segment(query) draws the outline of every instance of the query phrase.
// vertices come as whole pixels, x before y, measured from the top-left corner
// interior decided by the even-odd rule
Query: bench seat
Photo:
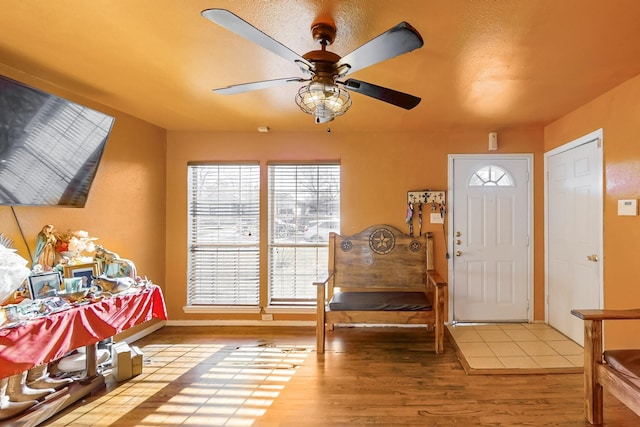
[[[331,311],[428,311],[432,310],[432,305],[424,292],[337,292],[328,304]]]
[[[620,349],[616,350],[609,350],[604,352],[603,356],[604,360],[609,366],[632,382],[640,388],[640,350],[632,349]]]

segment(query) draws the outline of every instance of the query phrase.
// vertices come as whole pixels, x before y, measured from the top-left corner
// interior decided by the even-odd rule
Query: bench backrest
[[[342,290],[379,290],[383,289],[400,290],[423,289],[427,283],[427,271],[433,269],[433,245],[431,233],[424,233],[420,236],[411,236],[390,225],[374,225],[354,235],[341,235],[334,233],[330,234],[330,251],[329,266],[334,272],[333,286]]]

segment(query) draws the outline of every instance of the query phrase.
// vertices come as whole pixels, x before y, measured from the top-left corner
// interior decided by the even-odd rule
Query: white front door
[[[581,345],[584,341],[583,322],[570,313],[572,309],[601,309],[602,279],[602,131],[597,131],[571,143],[545,154],[546,210],[545,214],[547,250],[546,254],[547,314],[549,324]]]
[[[532,155],[450,155],[450,186],[452,190],[449,233],[451,245],[450,278],[452,320],[459,322],[527,321],[531,318],[529,302],[532,291],[532,184],[529,179],[532,166]]]

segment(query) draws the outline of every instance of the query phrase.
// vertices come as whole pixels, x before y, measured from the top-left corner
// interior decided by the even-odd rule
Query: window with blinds
[[[188,277],[188,305],[193,306],[203,305],[216,306],[259,306],[259,256],[260,164],[221,164],[188,164],[188,198],[189,244]]]
[[[330,231],[340,232],[340,166],[336,164],[269,164],[268,171],[269,251],[269,305],[315,305],[316,297],[316,290],[312,284],[315,279],[326,274],[328,267],[328,236]]]

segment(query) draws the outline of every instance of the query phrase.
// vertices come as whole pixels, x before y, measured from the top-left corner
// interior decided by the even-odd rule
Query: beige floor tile
[[[487,344],[483,342],[477,343],[472,342],[464,343],[464,342],[458,344],[462,352],[468,357],[495,357],[494,353],[492,352],[490,348]]]
[[[505,323],[501,324],[498,324],[499,328],[506,331],[509,330],[521,330],[526,329],[524,325],[520,323]]]
[[[582,355],[579,356],[575,355],[565,355],[564,357],[570,361],[575,367],[583,367],[584,365],[584,356]]]
[[[478,369],[481,364],[489,369],[500,369],[493,357],[497,359],[505,368],[514,369],[561,368],[578,368],[583,366],[583,348],[548,325],[541,323],[497,323],[495,324],[469,324],[447,325],[466,359],[473,358],[478,366],[473,368]]]
[[[494,343],[489,343],[489,347],[495,355],[499,357],[504,356],[516,356],[527,357],[526,353],[514,342],[492,342]]]
[[[537,341],[540,339],[536,335],[529,330],[522,328],[524,329],[518,330],[505,330],[505,333],[514,341]]]
[[[527,329],[534,330],[546,330],[553,329],[548,325],[544,323],[526,323],[522,325]]]
[[[567,340],[568,338],[555,330],[551,329],[541,329],[539,330],[534,330],[532,331],[536,336],[542,340],[546,341],[559,340]]]
[[[540,341],[540,342],[533,341],[531,342],[518,342],[517,344],[525,351],[527,355],[532,356],[559,356],[559,354],[551,347],[544,342]]]
[[[474,329],[479,330],[490,330],[499,329],[501,328],[497,325],[499,324],[474,324],[473,327]]]
[[[468,357],[466,359],[470,367],[474,369],[501,369],[506,367],[501,363],[499,359],[495,357]]]
[[[570,340],[555,341],[551,340],[546,343],[553,348],[561,355],[566,356],[570,355],[574,355],[583,356],[583,348],[574,342]]]
[[[486,342],[506,342],[511,340],[507,334],[503,331],[499,329],[495,330],[487,330],[483,329],[478,331],[478,333],[482,338]]]
[[[482,337],[478,333],[478,332],[471,328],[452,328],[452,334],[457,342],[483,342]]]
[[[545,368],[554,368],[559,367],[564,368],[575,367],[569,360],[562,356],[556,355],[558,356],[532,356],[532,358],[540,367]]]
[[[499,359],[507,368],[524,369],[532,369],[539,368],[538,364],[530,357],[526,356],[522,357],[516,356],[505,356],[503,357],[499,357]]]

